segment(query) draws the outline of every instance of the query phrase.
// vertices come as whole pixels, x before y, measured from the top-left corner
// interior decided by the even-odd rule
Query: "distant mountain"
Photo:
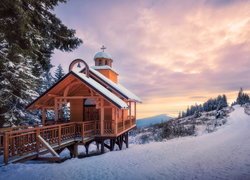
[[[139,119],[136,122],[136,124],[138,128],[142,128],[151,126],[157,124],[168,121],[169,120],[173,118],[171,117],[170,117],[165,114],[160,114],[162,115],[159,115],[151,117]]]

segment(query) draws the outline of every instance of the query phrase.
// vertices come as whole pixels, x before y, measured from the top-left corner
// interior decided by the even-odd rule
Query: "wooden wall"
[[[104,120],[112,120],[115,118],[112,118],[112,108],[105,108],[104,111]]]
[[[83,99],[74,99],[70,100],[70,121],[73,122],[78,122],[83,121],[83,113],[84,109],[83,104]]]
[[[118,74],[113,71],[109,69],[99,69],[101,70],[96,70],[98,71],[106,77],[116,83],[118,82]]]

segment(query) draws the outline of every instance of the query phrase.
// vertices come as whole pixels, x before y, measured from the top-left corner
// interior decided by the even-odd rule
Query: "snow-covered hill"
[[[151,117],[140,119],[139,118],[136,122],[137,128],[143,128],[151,126],[157,124],[168,121],[168,120],[173,119],[165,114],[160,114],[162,115],[159,115]]]
[[[131,145],[129,149],[125,149],[121,151],[109,152],[103,155],[81,159],[72,159],[60,164],[32,164],[28,163],[22,164],[13,164],[6,166],[0,168],[0,179],[158,179],[210,179],[250,179],[250,116],[244,113],[243,107],[236,106],[234,111],[230,113],[226,124],[218,128],[215,132],[203,134],[196,136],[178,138],[161,142],[154,142],[142,145]]]

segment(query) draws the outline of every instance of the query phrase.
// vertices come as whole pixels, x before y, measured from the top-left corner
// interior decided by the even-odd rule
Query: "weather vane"
[[[100,49],[104,52],[105,49],[108,49],[103,45]]]

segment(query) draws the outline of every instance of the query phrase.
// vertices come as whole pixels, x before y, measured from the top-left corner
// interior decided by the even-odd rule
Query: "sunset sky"
[[[55,9],[55,13],[67,26],[76,30],[76,35],[82,39],[84,43],[76,50],[69,53],[56,51],[52,59],[52,65],[62,64],[66,72],[71,61],[77,58],[83,58],[89,65],[94,65],[93,57],[103,44],[107,47],[106,52],[111,54],[114,61],[113,66],[120,74],[119,79],[121,83],[141,97],[143,103],[138,106],[138,117],[146,117],[161,114],[176,116],[179,111],[186,109],[188,105],[203,102],[209,98],[224,93],[228,96],[229,102],[233,102],[240,87],[250,91],[250,1],[238,0],[187,0],[183,1],[171,0],[128,0],[124,1],[118,0],[72,0],[65,4],[61,4]]]

